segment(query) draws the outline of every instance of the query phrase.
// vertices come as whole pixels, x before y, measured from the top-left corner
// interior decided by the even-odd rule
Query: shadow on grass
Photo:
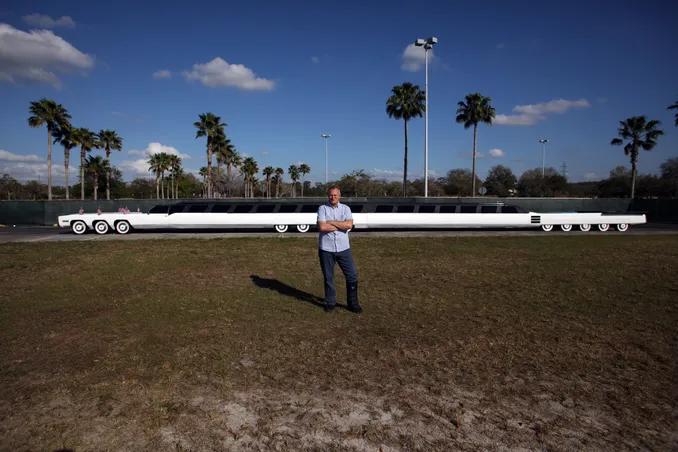
[[[283,295],[291,297],[311,304],[320,308],[324,307],[324,300],[314,295],[291,286],[276,279],[268,278],[263,278],[257,275],[250,275],[252,282],[259,287],[275,291]],[[341,305],[337,304],[337,307],[346,307]]]

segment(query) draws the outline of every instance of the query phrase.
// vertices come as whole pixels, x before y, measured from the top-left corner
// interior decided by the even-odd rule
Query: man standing
[[[334,270],[335,262],[339,265],[346,279],[348,309],[355,313],[361,313],[362,309],[358,301],[358,284],[357,271],[353,259],[350,247],[348,233],[353,226],[352,212],[348,206],[340,203],[341,194],[338,187],[334,186],[328,190],[328,203],[320,206],[317,215],[317,222],[319,229],[319,259],[324,279],[325,301],[324,308],[326,312],[332,311],[336,304],[336,291],[334,283]]]

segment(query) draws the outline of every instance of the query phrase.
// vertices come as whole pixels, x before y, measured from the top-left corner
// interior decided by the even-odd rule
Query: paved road
[[[27,226],[16,227],[0,227],[0,243],[17,242],[36,242],[114,240],[183,239],[195,238],[202,239],[227,238],[258,237],[311,238],[317,237],[313,231],[303,234],[295,232],[290,232],[283,234],[259,230],[236,230],[204,232],[191,231],[133,232],[127,235],[109,234],[102,236],[90,232],[79,237],[68,230],[63,230],[53,227]],[[353,238],[366,237],[447,237],[502,236],[589,235],[639,235],[678,234],[678,224],[646,224],[632,227],[626,232],[609,231],[604,233],[596,231],[585,233],[573,230],[567,233],[560,231],[546,233],[538,229],[523,230],[519,229],[465,229],[443,230],[381,230],[365,231],[357,230],[351,233]]]

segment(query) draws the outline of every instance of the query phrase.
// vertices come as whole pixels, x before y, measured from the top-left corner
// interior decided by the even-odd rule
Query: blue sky
[[[491,97],[499,118],[493,126],[480,126],[478,172],[483,178],[490,167],[502,163],[518,174],[541,165],[540,137],[548,137],[546,164],[560,169],[565,162],[569,178],[576,181],[604,178],[614,166],[630,164],[620,147],[609,146],[621,119],[642,114],[661,121],[666,134],[653,151],[640,154],[639,168],[642,173],[656,173],[661,162],[678,155],[678,132],[667,106],[678,100],[678,3],[669,1],[465,2],[245,2],[137,2],[4,1],[0,8],[0,170],[21,178],[45,178],[46,131],[27,127],[29,103],[42,97],[52,98],[68,108],[75,126],[115,130],[124,138],[124,150],[111,158],[129,180],[144,173],[147,153],[165,150],[183,155],[185,168],[194,171],[205,165],[205,141],[195,138],[194,122],[200,113],[212,111],[227,123],[226,133],[241,153],[255,157],[261,167],[305,162],[311,166],[310,180],[324,181],[324,147],[320,133],[330,133],[330,179],[361,168],[377,177],[398,179],[402,173],[403,124],[386,116],[384,104],[393,86],[408,81],[425,86],[420,55],[407,48],[417,37],[439,37],[430,66],[429,140],[430,170],[435,177],[452,168],[471,168],[472,133],[454,122],[457,101],[473,91]],[[423,118],[410,121],[410,178],[423,176]],[[63,151],[55,146],[56,181],[60,180]],[[71,167],[77,167],[77,156],[72,156]]]

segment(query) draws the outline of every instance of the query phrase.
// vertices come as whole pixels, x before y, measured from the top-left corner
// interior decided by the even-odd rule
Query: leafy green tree
[[[467,94],[464,101],[458,102],[458,106],[456,120],[457,123],[463,123],[465,130],[473,125],[473,133],[472,174],[471,180],[472,186],[471,193],[472,197],[476,195],[476,167],[477,129],[479,123],[485,123],[491,125],[495,115],[495,110],[491,105],[491,98],[483,96],[479,93]]]
[[[198,129],[196,133],[196,138],[203,137],[207,137],[207,197],[212,199],[212,165],[213,143],[219,140],[221,136],[225,136],[224,131],[226,124],[221,122],[221,118],[209,112],[199,115],[199,121],[195,122],[194,126]]]
[[[560,196],[567,193],[567,179],[556,171],[554,168],[550,167],[544,169],[544,175],[542,178],[542,168],[531,169],[524,172],[519,179],[517,186],[518,191],[521,196],[528,196],[532,197],[541,196]]]
[[[300,176],[299,169],[296,165],[290,165],[288,169],[288,173],[290,177],[292,180],[292,197],[296,197],[296,188],[297,180],[298,182]]]
[[[87,161],[86,162],[87,153],[99,147],[99,143],[96,134],[88,129],[84,128],[77,128],[72,131],[72,139],[74,143],[80,147],[80,184],[81,200],[85,200],[85,172]]]
[[[310,173],[311,169],[310,166],[305,163],[301,163],[298,168],[299,173],[301,177],[302,184],[301,185],[301,196],[303,199],[304,195],[304,184],[303,180],[306,175]]]
[[[416,117],[421,117],[425,110],[425,94],[418,86],[408,82],[392,87],[391,95],[386,102],[386,112],[388,116],[397,120],[403,119],[404,123],[404,165],[402,191],[404,197],[407,192],[408,152],[408,121]]]
[[[502,165],[497,165],[490,169],[484,183],[487,190],[487,194],[492,195],[505,197],[510,195],[515,189],[517,180],[511,169]]]
[[[245,183],[245,197],[254,197],[254,193],[255,177],[259,170],[258,165],[255,159],[251,157],[246,157],[243,161],[241,168],[241,172],[243,175]]]
[[[182,168],[181,164],[182,160],[179,156],[175,155],[168,155],[167,159],[168,161],[168,169],[170,173],[171,183],[171,192],[170,198],[178,198],[178,194],[175,192],[178,188],[178,184],[177,179],[181,176],[182,172]]]
[[[67,124],[71,118],[65,107],[49,99],[44,98],[30,103],[29,111],[31,115],[28,119],[28,123],[30,127],[38,127],[47,126],[48,141],[47,139],[48,147],[47,159],[48,167],[48,182],[47,186],[48,194],[48,200],[52,200],[52,139],[55,138],[59,129]]]
[[[275,183],[276,189],[276,198],[280,197],[280,188],[283,180],[284,170],[284,169],[280,167],[276,167],[275,171],[273,172],[275,173],[274,178],[273,177]]]
[[[20,183],[15,179],[8,174],[3,174],[0,180],[0,195],[6,195],[6,200],[11,200],[13,196],[16,200],[22,188]]]
[[[265,181],[266,187],[267,198],[271,198],[271,178],[274,172],[274,168],[272,166],[268,166],[263,169],[262,173],[265,177]]]
[[[475,183],[472,182],[472,173],[467,169],[453,169],[448,172],[445,178],[441,181],[444,190],[447,195],[454,196],[467,196],[471,195],[471,187],[475,185],[480,185],[481,181],[476,177]]]
[[[640,149],[650,151],[656,146],[658,137],[664,134],[663,130],[657,129],[661,122],[654,120],[647,121],[646,116],[634,116],[620,122],[620,126],[618,129],[618,134],[620,138],[615,138],[611,140],[611,145],[622,145],[626,140],[627,142],[624,148],[625,155],[630,156],[632,169],[631,180],[631,198],[635,198],[635,185],[637,170],[637,163]]]
[[[108,162],[108,170],[106,174],[106,199],[110,201],[110,158],[111,150],[122,151],[122,138],[113,130],[108,129],[106,130],[100,130],[97,136],[100,146],[105,152],[105,158]]]
[[[667,109],[672,110],[678,110],[678,105],[678,101],[676,102],[667,108]],[[678,111],[675,114],[675,126],[677,126],[678,128]]]
[[[162,152],[158,153],[152,154],[147,162],[149,165],[149,171],[154,173],[156,180],[156,199],[164,199],[164,173],[168,170],[170,165],[169,158],[169,154]]]
[[[108,161],[104,159],[100,156],[91,156],[87,159],[86,166],[86,172],[92,177],[93,181],[93,199],[97,201],[98,197],[99,177],[106,173],[110,170],[110,166]]]
[[[661,177],[662,181],[666,184],[667,188],[667,196],[678,197],[678,158],[670,158],[660,165]]]

